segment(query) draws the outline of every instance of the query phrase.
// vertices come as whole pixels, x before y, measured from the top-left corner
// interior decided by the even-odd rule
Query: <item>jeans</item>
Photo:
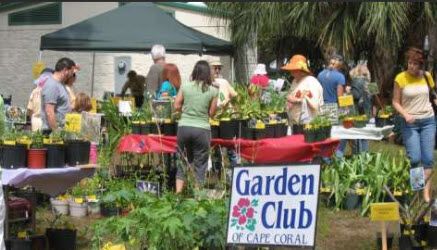
[[[353,140],[352,147],[352,153],[354,154],[358,154],[362,152],[367,152],[369,149],[369,144],[368,140],[364,139],[356,139],[358,140]]]
[[[182,126],[178,128],[177,136],[178,152],[180,159],[186,156],[188,163],[194,167],[194,171],[196,179],[199,184],[203,184],[208,163],[210,144],[211,134],[210,130],[194,127]],[[176,174],[176,178],[180,180],[185,180],[187,167],[178,166]]]
[[[407,155],[409,159],[411,164],[411,168],[418,167],[421,163],[424,168],[433,168],[433,152],[435,144],[436,122],[434,116],[428,118],[416,119],[414,123],[410,124],[406,123],[405,119],[402,119],[402,131],[403,141],[406,148]]]

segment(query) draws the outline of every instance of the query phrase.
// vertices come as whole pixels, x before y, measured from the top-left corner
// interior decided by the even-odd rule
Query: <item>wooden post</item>
[[[387,237],[386,226],[385,221],[381,221],[381,240],[382,250],[387,250]]]

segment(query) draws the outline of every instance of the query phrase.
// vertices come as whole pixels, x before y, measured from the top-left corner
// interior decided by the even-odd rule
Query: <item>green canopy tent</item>
[[[201,54],[232,55],[233,48],[231,43],[200,32],[181,23],[154,4],[146,2],[137,2],[128,4],[88,19],[78,23],[48,34],[41,36],[40,50],[81,51],[94,51],[117,52],[125,51],[140,52],[150,51],[151,47],[155,44],[163,44],[169,53],[190,54],[196,53]]]
[[[231,43],[206,34],[189,27],[181,23],[151,2],[134,2],[96,16],[64,28],[54,32],[43,35],[40,41],[40,51],[46,50],[67,51],[93,51],[92,86],[94,83],[94,72],[95,52],[149,52],[154,44],[163,44],[168,53],[186,54],[233,55],[233,47]],[[230,63],[233,64],[233,58]],[[93,86],[91,90],[93,93]]]

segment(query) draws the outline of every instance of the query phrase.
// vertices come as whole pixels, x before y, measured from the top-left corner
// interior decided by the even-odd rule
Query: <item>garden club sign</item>
[[[314,247],[317,216],[320,165],[284,165],[282,166],[245,166],[235,167],[233,172],[232,189],[227,231],[227,244],[299,246]]]

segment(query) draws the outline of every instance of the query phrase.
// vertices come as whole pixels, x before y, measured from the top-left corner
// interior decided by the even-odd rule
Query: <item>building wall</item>
[[[62,2],[62,25],[40,25],[8,26],[8,14],[19,10],[36,7],[37,5],[0,13],[0,60],[0,93],[4,95],[12,95],[12,105],[25,106],[31,91],[34,86],[32,76],[32,66],[36,61],[39,55],[39,44],[41,36],[107,11],[117,7],[119,2]],[[65,56],[72,59],[82,67],[75,85],[76,92],[83,91],[98,98],[102,97],[104,91],[114,91],[114,58],[118,56],[130,56],[133,70],[140,74],[146,75],[149,67],[153,64],[150,54],[140,53],[95,53],[94,90],[91,89],[92,81],[92,64],[93,54],[89,52],[69,52],[43,51],[41,57],[46,66],[53,68],[58,59]],[[165,8],[175,10],[175,18],[186,25],[223,39],[228,38],[223,28],[217,27],[217,23],[203,14],[191,11],[172,8],[166,6]],[[192,55],[185,55],[168,54],[167,62],[176,64],[179,68],[183,82],[187,80],[196,61],[203,59],[207,60],[220,59],[224,65],[223,74],[230,80],[230,57],[220,57]]]

